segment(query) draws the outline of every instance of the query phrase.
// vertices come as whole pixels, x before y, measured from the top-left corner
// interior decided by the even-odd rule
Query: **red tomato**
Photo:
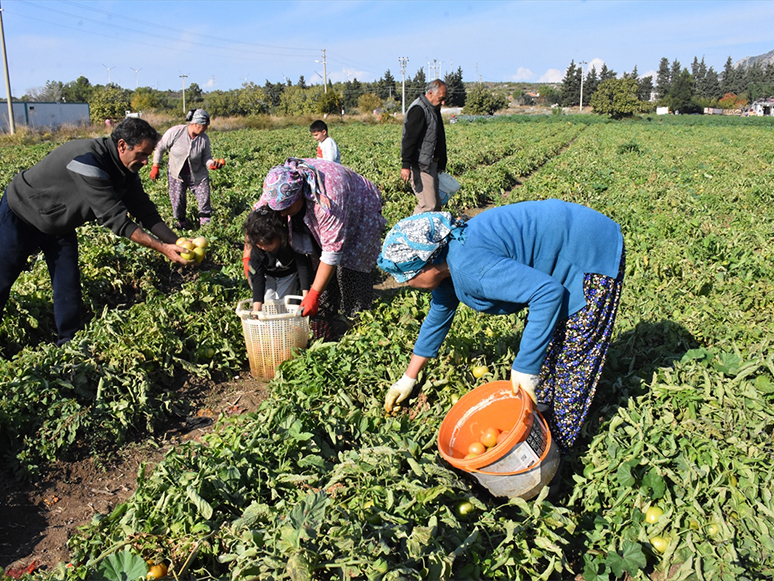
[[[486,450],[485,445],[480,442],[474,442],[468,447],[468,452],[479,455],[479,454],[483,454]]]

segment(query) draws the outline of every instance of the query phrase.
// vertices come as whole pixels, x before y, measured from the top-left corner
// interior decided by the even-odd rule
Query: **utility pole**
[[[322,61],[315,60],[316,63],[323,63],[323,69],[324,93],[327,93],[327,69],[326,50],[321,48],[322,54]]]
[[[183,109],[183,113],[186,114],[185,95],[185,80],[188,76],[185,74],[180,74],[182,75],[178,75],[182,78],[182,97]]]
[[[143,69],[139,68],[141,69],[135,69],[131,67],[130,68],[135,72],[136,78],[136,89],[140,88],[139,87],[138,76],[139,71]]]
[[[107,67],[107,66],[103,64],[103,68],[104,66],[107,70],[108,76],[108,84],[111,84],[110,70],[113,68],[115,68],[115,66],[111,67]]]
[[[322,61],[324,73],[323,75],[324,77],[324,93],[327,93],[327,67],[326,50],[321,48],[322,52]]]
[[[583,101],[583,85],[584,81],[583,66],[588,63],[585,61],[580,61],[581,73],[581,77],[580,98],[580,102],[579,113],[583,112],[582,111]]]
[[[9,74],[5,41],[4,36],[4,31],[2,17],[2,9],[0,6],[0,39],[2,46],[3,59],[7,96],[8,117],[9,125],[9,133],[13,136],[15,133],[15,125],[13,113],[12,100]]]
[[[400,63],[402,76],[402,114],[405,115],[405,78],[406,64],[409,60],[408,57],[399,57],[398,59]]]

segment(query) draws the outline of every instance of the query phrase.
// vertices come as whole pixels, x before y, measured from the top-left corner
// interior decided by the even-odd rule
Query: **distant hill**
[[[757,63],[763,66],[770,64],[774,64],[774,50],[762,55],[749,57],[746,57],[738,61],[734,65],[734,67],[739,68],[746,68],[753,65]]]

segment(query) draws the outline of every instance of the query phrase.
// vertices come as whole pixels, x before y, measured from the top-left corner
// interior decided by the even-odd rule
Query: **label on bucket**
[[[526,438],[515,446],[504,461],[497,467],[507,469],[502,471],[516,472],[528,469],[532,467],[539,462],[545,451],[547,443],[547,433],[545,427],[539,417],[535,414],[531,429]],[[492,469],[491,465],[488,469]]]
[[[526,439],[526,442],[535,453],[537,456],[536,460],[543,456],[547,443],[547,434],[542,421],[535,415],[531,430]]]

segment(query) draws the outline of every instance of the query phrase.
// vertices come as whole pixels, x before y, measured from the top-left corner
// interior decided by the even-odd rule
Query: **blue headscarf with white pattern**
[[[425,212],[401,220],[388,232],[377,262],[378,267],[395,278],[397,282],[402,283],[414,277],[429,263],[436,263],[442,261],[450,239],[456,239],[464,243],[465,235],[465,223],[461,220],[453,218],[449,212]]]

